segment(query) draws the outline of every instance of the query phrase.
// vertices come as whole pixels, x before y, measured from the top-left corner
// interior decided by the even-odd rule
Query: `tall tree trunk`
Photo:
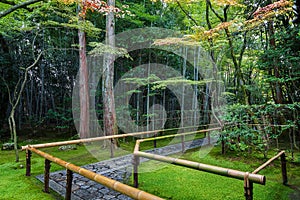
[[[104,84],[104,93],[103,97],[104,111],[104,130],[106,135],[113,135],[117,134],[117,126],[116,121],[115,104],[113,87],[114,77],[114,61],[115,57],[116,56],[111,53],[107,53],[105,56],[104,61],[104,70],[103,74]],[[107,45],[108,45],[113,48],[115,47],[115,38],[114,34],[115,28],[115,21],[114,14],[112,11],[107,14],[106,19],[106,39]],[[111,145],[111,157],[115,156],[114,155],[114,148],[117,148],[117,140],[111,140],[112,144]],[[108,0],[107,3],[108,6],[115,6],[115,0]]]
[[[281,104],[283,103],[283,99],[282,86],[279,82],[280,81],[276,80],[275,83],[271,84],[273,85],[273,98],[276,104]],[[276,43],[274,33],[274,26],[272,21],[270,21],[268,25],[269,25],[269,44],[271,49],[275,49],[276,47]],[[280,77],[279,69],[276,63],[277,63],[276,59],[274,59],[274,64],[273,69],[275,78],[279,79]],[[272,70],[270,70],[270,73],[272,73]]]
[[[79,69],[79,90],[80,112],[80,119],[79,132],[79,136],[82,138],[87,138],[90,136],[89,129],[89,120],[90,122],[89,115],[89,89],[88,80],[89,74],[87,65],[86,48],[86,39],[85,32],[81,29],[83,28],[79,28],[78,32],[79,46],[79,64],[80,68]],[[83,25],[84,19],[85,18],[80,17],[80,22],[79,20],[80,25]],[[84,7],[86,4],[85,0],[82,0],[82,3]]]
[[[80,104],[80,123],[79,134],[81,138],[85,138],[89,137],[90,133],[89,132],[89,97],[88,76],[88,70],[86,56],[86,43],[85,34],[86,33],[81,30],[78,31],[79,42],[79,46],[80,64],[79,92]]]

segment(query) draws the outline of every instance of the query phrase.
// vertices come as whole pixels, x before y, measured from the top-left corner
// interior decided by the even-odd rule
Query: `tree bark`
[[[274,90],[273,94],[273,98],[276,104],[282,104],[283,102],[283,98],[282,85],[278,82],[280,81],[276,80],[275,83],[271,84],[273,85],[273,90]],[[269,36],[270,42],[269,40],[270,48],[275,49],[276,49],[276,43],[274,33],[274,26],[272,21],[268,23],[269,27]],[[275,78],[279,79],[280,77],[279,69],[276,63],[277,63],[276,59],[274,59],[274,64],[273,69]],[[271,70],[270,72],[272,73]]]
[[[116,121],[115,104],[113,87],[114,77],[114,63],[115,55],[112,53],[107,53],[104,57],[104,70],[103,74],[104,86],[104,94],[103,98],[104,108],[104,127],[105,135],[113,135],[117,134],[117,126]],[[107,14],[106,21],[106,44],[113,48],[115,47],[115,35],[114,37],[115,29],[115,21],[114,14],[112,11]],[[112,139],[114,140],[111,140],[112,144],[111,145],[111,157],[113,157],[113,149],[118,147],[117,146],[117,140]],[[114,7],[115,5],[115,1],[113,0],[108,0],[106,5]]]
[[[80,69],[79,88],[80,108],[80,121],[79,134],[81,138],[86,138],[90,136],[89,129],[89,97],[88,76],[88,70],[86,56],[86,47],[85,32],[79,29],[78,34],[79,40],[79,44],[80,50],[79,48],[80,60]]]

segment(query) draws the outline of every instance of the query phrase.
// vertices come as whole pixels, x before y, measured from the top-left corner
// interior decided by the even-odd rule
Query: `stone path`
[[[131,200],[131,198],[117,192],[88,179],[75,173],[73,174],[72,195],[72,200]],[[126,184],[130,181],[129,178],[131,177],[132,169],[132,163],[133,155],[131,154],[129,155],[123,156],[83,166],[84,168]],[[64,197],[65,195],[66,175],[66,171],[64,170],[62,171],[58,171],[50,174],[50,187],[55,191]],[[162,155],[169,155],[181,152],[181,143],[176,144],[154,149],[145,151],[146,152]],[[198,139],[191,142],[185,142],[185,148],[186,150],[198,147],[204,145],[202,139]],[[44,176],[40,175],[36,177],[43,182]],[[149,159],[141,158],[141,163],[146,161]]]

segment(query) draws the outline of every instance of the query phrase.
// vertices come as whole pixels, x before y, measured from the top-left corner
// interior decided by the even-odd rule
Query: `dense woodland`
[[[55,132],[68,133],[70,137],[77,134],[74,123],[83,119],[82,115],[73,117],[72,94],[78,72],[84,64],[84,57],[98,47],[97,43],[104,41],[112,31],[116,34],[137,28],[158,27],[177,31],[184,36],[176,40],[170,38],[157,42],[153,37],[153,43],[196,43],[203,51],[208,52],[209,58],[214,62],[217,73],[225,89],[220,96],[227,101],[222,113],[215,122],[229,123],[237,125],[226,129],[222,135],[221,140],[228,148],[236,150],[254,150],[265,151],[269,140],[283,138],[290,148],[298,148],[299,133],[300,89],[300,34],[299,19],[293,11],[293,1],[287,0],[162,0],[94,1],[90,0],[80,1],[65,0],[29,1],[28,5],[22,5],[22,1],[0,0],[0,92],[0,139],[3,143],[14,139],[14,133],[9,131],[13,125],[11,115],[13,109],[18,137],[34,137],[34,133],[49,130]],[[114,122],[116,115],[108,116],[110,112],[107,88],[112,88],[125,74],[136,66],[153,62],[173,66],[187,80],[191,80],[191,87],[196,91],[200,116],[196,126],[212,123],[212,108],[209,104],[212,100],[207,97],[207,86],[192,81],[206,81],[196,69],[184,59],[166,51],[148,48],[141,51],[128,52],[129,55],[115,60],[114,67],[102,65],[108,73],[103,75],[111,78],[100,82],[95,93],[95,101],[87,99],[95,107],[99,122],[105,129],[107,135],[123,131],[117,130],[118,122]],[[159,104],[165,107],[167,118],[164,128],[178,128],[183,117],[176,95],[167,89],[151,86],[139,82],[148,82],[137,78],[130,80],[140,84],[137,90],[133,91],[129,102],[132,120],[140,126],[147,126],[151,118],[150,109],[152,105]],[[82,126],[79,131],[83,138],[96,135]],[[300,11],[299,1],[295,1],[295,11]],[[114,26],[114,30],[108,30],[111,26],[111,22]],[[187,47],[180,50],[188,52]],[[113,127],[111,132],[107,127]],[[112,59],[109,55],[106,59]],[[257,134],[260,130],[263,134]]]

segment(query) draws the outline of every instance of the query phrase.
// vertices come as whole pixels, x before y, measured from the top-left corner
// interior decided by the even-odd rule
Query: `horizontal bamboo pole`
[[[206,129],[202,130],[194,131],[183,133],[181,133],[169,135],[162,136],[149,138],[143,139],[142,139],[137,140],[141,142],[150,141],[162,139],[171,138],[171,137],[184,136],[194,134],[201,133],[205,133],[211,131],[219,130],[223,129],[221,127],[217,127],[217,128]]]
[[[246,124],[249,126],[262,126],[277,127],[282,127],[291,126],[289,125],[284,125],[270,124]],[[234,125],[239,125],[242,123],[237,123],[235,124],[231,124]]]
[[[144,139],[140,139],[136,141],[136,146],[135,144],[134,152],[135,152],[139,151],[140,145],[140,143],[147,141],[151,141],[156,140],[164,139],[172,137],[183,136],[199,133],[203,133],[216,130],[220,130],[223,128],[218,127],[216,128],[214,128],[202,130],[194,131],[185,133],[181,133],[169,135],[157,137],[148,138]]]
[[[195,131],[184,133],[175,134],[163,136],[158,137],[154,137],[150,138],[142,139],[137,140],[135,145],[134,152],[138,152],[140,148],[140,143],[147,141],[151,141],[156,140],[164,139],[172,137],[187,135],[189,135],[199,133],[203,133],[216,130],[220,130],[223,128],[217,127],[219,128],[215,128],[202,130]]]
[[[49,143],[39,144],[30,145],[33,148],[42,148],[59,146],[66,145],[76,144],[83,143],[87,143],[91,142],[100,141],[111,139],[122,138],[127,137],[131,137],[149,134],[153,133],[162,132],[173,130],[177,130],[187,128],[191,128],[192,126],[188,127],[184,127],[173,129],[164,129],[158,130],[148,131],[133,133],[121,134],[117,135],[105,136],[91,138],[72,140],[68,141],[54,142]],[[22,150],[26,150],[27,149],[29,145],[26,145],[27,146],[22,146]]]
[[[143,135],[157,132],[157,129],[156,131],[152,131],[133,133],[123,134],[108,136],[103,136],[99,137],[82,139],[66,141],[56,142],[40,144],[30,145],[22,146],[22,150],[24,150],[28,149],[28,146],[30,146],[33,148],[42,148],[59,146],[66,145],[76,144],[83,143],[87,143],[91,142],[100,141],[111,139],[121,138],[126,137]]]
[[[45,158],[46,159],[51,161],[65,168],[83,176],[87,178],[103,185],[116,191],[126,195],[132,198],[140,200],[162,200],[162,198],[156,196],[141,190],[135,188],[114,180],[93,172],[75,165],[53,156],[30,146],[26,147],[31,151]]]
[[[246,173],[241,171],[225,168],[209,165],[191,161],[175,158],[164,156],[138,151],[133,153],[135,154],[133,155],[150,159],[168,163],[172,164],[186,167],[198,170],[207,172],[237,179],[244,180]],[[266,176],[250,173],[249,173],[248,177],[249,181],[263,185],[265,185],[266,180]]]
[[[284,151],[279,152],[276,156],[275,156],[270,159],[259,167],[252,172],[254,174],[256,174],[260,171],[266,167],[272,162],[277,159],[283,154],[286,152]]]

